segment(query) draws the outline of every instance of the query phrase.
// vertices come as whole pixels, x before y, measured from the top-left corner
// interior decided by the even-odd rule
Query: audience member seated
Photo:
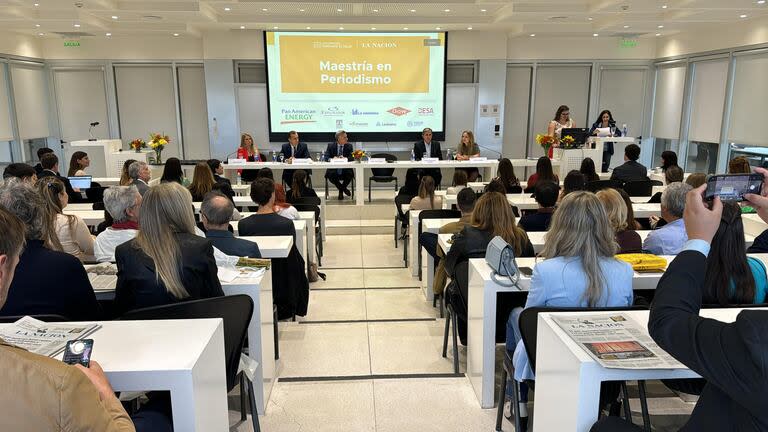
[[[105,209],[112,218],[112,225],[98,235],[94,243],[94,251],[96,260],[100,262],[115,262],[115,249],[120,245],[135,238],[139,229],[139,219],[142,197],[135,186],[114,186],[104,190],[104,203]]]
[[[281,216],[288,219],[293,220],[299,219],[300,217],[298,210],[286,201],[286,195],[285,190],[283,185],[275,183],[275,196],[274,211]]]
[[[43,169],[41,173],[37,175],[38,179],[49,177],[53,177],[59,179],[64,184],[66,192],[69,197],[70,202],[74,203],[83,201],[82,196],[80,193],[79,189],[73,189],[68,178],[64,177],[59,174],[59,166],[58,157],[53,153],[48,153],[42,156],[41,163]]]
[[[405,183],[398,192],[398,195],[403,195],[407,196],[414,197],[418,195],[421,180],[419,174],[420,170],[412,168],[407,170],[406,169]]]
[[[223,165],[220,160],[216,159],[210,159],[206,162],[210,169],[213,174],[214,180],[216,183],[224,185],[225,184],[231,188],[231,181],[225,177],[223,177],[224,171]],[[222,192],[227,195],[226,191]]]
[[[54,177],[44,177],[37,181],[37,190],[43,199],[45,212],[50,224],[55,228],[56,236],[54,243],[57,250],[61,250],[74,256],[83,261],[94,261],[94,239],[85,223],[79,216],[63,214],[63,210],[68,204],[68,197],[63,183]]]
[[[28,164],[20,163],[12,163],[5,168],[3,174],[3,179],[17,178],[30,184],[34,184],[37,180],[37,175],[34,168]]]
[[[624,157],[625,163],[619,166],[614,168],[611,177],[612,180],[618,180],[622,182],[639,181],[648,180],[646,167],[636,161],[639,159],[641,148],[635,144],[631,144],[625,147],[625,152]]]
[[[553,173],[552,165],[550,159],[547,157],[543,156],[538,159],[536,167],[536,172],[528,178],[527,185],[524,192],[529,193],[534,192],[536,183],[538,181],[550,181],[559,184],[559,177]]]
[[[200,162],[195,167],[193,174],[193,179],[188,188],[192,196],[193,202],[198,202],[202,201],[206,194],[214,190],[219,191],[229,199],[233,201],[234,192],[229,184],[224,182],[217,182],[207,162]]]
[[[411,200],[410,205],[410,210],[419,210],[442,209],[443,205],[443,198],[440,196],[435,196],[435,183],[432,177],[426,174],[421,180],[421,183],[419,187],[418,195]]]
[[[563,182],[563,188],[558,199],[558,202],[562,200],[567,194],[577,191],[586,190],[586,178],[581,172],[576,170],[571,170],[566,176]]]
[[[56,430],[85,431],[134,432],[134,425],[112,389],[98,362],[91,360],[89,368],[68,365],[57,359],[32,353],[6,343],[0,338],[0,381],[3,385],[0,395],[5,413],[0,420],[0,429],[7,431],[52,431]],[[0,309],[8,297],[17,264],[24,249],[26,228],[23,222],[12,213],[0,208]],[[55,286],[63,291],[67,286]]]
[[[57,240],[55,228],[46,216],[45,205],[41,196],[33,187],[20,182],[7,182],[0,189],[0,206],[21,219],[25,226],[26,247],[21,255],[5,305],[0,311],[0,316],[56,314],[78,321],[85,321],[98,319],[102,313],[85,270],[81,262],[73,256],[55,249]]]
[[[37,149],[37,151],[38,163],[33,167],[35,171],[37,176],[39,177],[44,169],[42,166],[42,159],[45,154],[53,154],[54,150],[50,148],[44,147]]]
[[[580,191],[568,195],[561,203],[554,215],[544,248],[539,255],[546,260],[538,262],[534,268],[525,307],[545,306],[550,307],[618,307],[631,305],[633,300],[632,278],[634,274],[631,265],[613,258],[617,250],[614,234],[605,211],[598,198],[592,192]],[[521,339],[518,321],[523,308],[516,308],[511,312],[507,325],[507,351],[513,351],[514,379],[521,381],[534,379]],[[521,385],[521,409],[527,401],[527,386]],[[526,417],[528,412],[521,410],[521,416]]]
[[[600,179],[599,175],[596,173],[596,169],[594,161],[590,158],[584,158],[581,164],[579,172],[583,174],[585,178],[585,182],[599,181]]]
[[[495,236],[500,236],[514,248],[515,257],[531,257],[535,256],[533,247],[525,231],[516,225],[515,218],[505,195],[495,192],[486,192],[476,202],[469,225],[465,226],[462,231],[453,237],[453,243],[444,261],[445,270],[448,276],[455,280],[455,270],[458,263],[473,258],[484,258],[488,244]],[[445,293],[445,302],[453,305],[458,319],[458,330],[461,341],[465,343],[467,326],[466,322],[467,312],[466,307],[468,296],[467,292],[452,291],[448,286]]]
[[[745,156],[738,156],[729,161],[729,165],[728,174],[750,174],[752,171],[749,161]]]
[[[666,185],[679,182],[683,182],[684,173],[681,167],[674,165],[676,166],[671,166],[664,171]],[[661,198],[662,192],[658,192],[652,196],[648,202],[649,203],[661,203]]]
[[[703,173],[692,173],[685,179],[685,183],[689,185],[695,189],[707,182],[707,174]]]
[[[306,315],[309,295],[309,286],[306,271],[306,264],[295,245],[295,228],[292,221],[279,215],[274,212],[275,192],[275,182],[268,178],[259,178],[252,183],[250,194],[252,199],[259,207],[257,213],[239,221],[238,228],[240,236],[272,236],[291,235],[294,239],[294,245],[291,249],[286,259],[272,259],[272,276],[273,300],[278,309],[278,319],[287,319]]]
[[[263,178],[267,178],[274,181],[274,176],[273,172],[270,168],[266,167],[265,167],[258,170],[256,178],[258,179]]]
[[[119,182],[119,186],[126,186],[130,185],[133,181],[129,174],[129,168],[132,163],[137,161],[133,159],[129,159],[125,161],[121,170],[121,174]]]
[[[234,209],[232,202],[225,196],[219,192],[214,191],[207,194],[204,199],[201,206],[201,221],[206,230],[206,237],[211,240],[214,246],[226,254],[234,256],[243,257],[260,258],[261,256],[258,246],[255,242],[237,238],[234,235],[229,229]]]
[[[486,185],[484,189],[484,193],[492,192],[496,192],[505,195],[506,193],[506,189],[500,179],[497,178],[492,180]]]
[[[621,195],[616,189],[610,188],[601,190],[596,193],[605,210],[612,229],[615,235],[615,239],[619,247],[617,254],[642,253],[642,240],[640,236],[634,229],[635,227],[628,227],[627,207]]]
[[[671,262],[657,286],[649,317],[648,328],[649,334],[660,347],[687,367],[700,375],[706,382],[691,416],[681,430],[688,431],[765,430],[768,423],[768,412],[764,408],[764,402],[768,397],[768,385],[765,356],[768,343],[768,312],[757,310],[746,310],[739,313],[734,322],[724,322],[699,316],[704,288],[710,280],[702,269],[708,266],[713,238],[722,225],[723,205],[717,197],[713,201],[711,210],[702,198],[706,187],[701,186],[689,193],[685,210],[685,226],[689,240],[676,258]],[[636,431],[641,429],[615,417],[607,417],[596,424],[591,430],[595,432]],[[745,196],[764,221],[768,222],[768,198],[752,194]],[[757,172],[768,178],[768,170],[756,168]],[[723,273],[719,278],[728,277]],[[764,182],[763,189],[768,187]]]
[[[238,224],[238,231],[240,236],[271,236],[290,235],[295,238],[296,234],[294,225],[292,221],[279,215],[274,210],[275,196],[275,184],[271,179],[262,177],[254,181],[251,185],[250,197],[259,206],[257,213],[240,220]]]
[[[68,177],[79,176],[84,176],[88,175],[86,170],[90,165],[90,160],[86,152],[80,151],[75,151],[72,155],[70,159],[70,163],[67,175]]]
[[[675,167],[679,168],[678,163],[678,158],[675,152],[670,150],[662,151],[661,158],[661,163],[660,167],[663,173],[666,173],[669,168]]]
[[[149,182],[151,178],[151,171],[148,165],[144,162],[140,161],[136,161],[129,166],[128,171],[129,176],[132,180],[129,185],[136,186],[137,190],[142,196],[150,189]]]
[[[287,197],[287,202],[294,204],[301,203],[303,198],[318,198],[317,194],[314,189],[308,187],[307,182],[308,177],[305,170],[296,170],[293,175],[291,189],[286,193]]]
[[[505,189],[507,194],[515,194],[522,193],[523,191],[519,181],[515,174],[513,165],[508,158],[503,158],[499,161],[497,173],[498,177]]]
[[[452,181],[452,186],[446,189],[446,195],[457,195],[462,189],[467,188],[468,178],[466,171],[456,169],[454,173]]]
[[[634,218],[633,201],[632,203],[631,198],[622,188],[617,190],[621,196],[625,203],[627,211],[627,229],[634,230],[639,230],[643,229],[642,225]]]
[[[135,238],[117,247],[115,253],[118,271],[115,298],[115,309],[121,313],[140,308],[162,305],[181,301],[224,296],[217,274],[217,267],[211,242],[196,235],[191,196],[186,188],[174,182],[166,182],[152,188],[144,195],[139,220],[140,230]]]
[[[536,183],[535,194],[535,199],[538,205],[538,210],[534,213],[530,213],[523,215],[519,222],[520,227],[527,232],[542,232],[548,230],[552,216],[555,211],[555,206],[557,203],[559,191],[559,186],[553,182],[545,181],[540,181]],[[575,172],[580,176],[582,174]]]
[[[160,182],[163,183],[171,182],[175,182],[185,187],[188,187],[190,183],[188,179],[184,175],[184,173],[182,169],[180,159],[172,157],[166,160]]]
[[[643,244],[643,249],[657,255],[677,255],[680,251],[685,243],[688,239],[686,234],[685,225],[683,218],[683,214],[685,207],[686,194],[691,190],[690,186],[684,183],[674,183],[667,186],[665,190],[662,194],[661,203],[661,213],[662,217],[666,223],[663,227],[653,231],[648,235]]]
[[[438,295],[442,295],[446,281],[446,275],[444,270],[443,251],[438,245],[438,234],[423,232],[420,235],[420,243],[425,249],[435,260],[433,286],[434,293]],[[439,234],[455,234],[462,231],[465,226],[469,225],[477,195],[471,188],[464,188],[457,194],[457,206],[461,213],[461,217],[458,221],[449,223],[442,226],[439,230]]]

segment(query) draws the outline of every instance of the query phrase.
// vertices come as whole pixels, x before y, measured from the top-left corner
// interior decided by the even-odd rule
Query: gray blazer
[[[148,184],[141,180],[137,179],[136,179],[130,184],[137,187],[139,193],[143,196],[145,193],[150,187]]]

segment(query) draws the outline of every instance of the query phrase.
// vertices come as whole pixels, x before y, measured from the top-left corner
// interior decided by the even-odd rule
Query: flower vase
[[[355,159],[355,163],[361,163],[362,158],[355,158],[354,161]]]
[[[141,153],[141,147],[138,147],[134,149],[136,153]]]
[[[156,156],[156,163],[158,164],[162,164],[161,153],[162,155],[162,150],[155,150]]]
[[[545,155],[546,156],[550,159],[552,158],[550,153],[551,145],[543,145],[543,147]]]

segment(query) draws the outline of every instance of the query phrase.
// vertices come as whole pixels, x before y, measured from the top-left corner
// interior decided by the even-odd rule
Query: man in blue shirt
[[[662,195],[661,202],[661,213],[662,217],[668,224],[650,233],[643,243],[643,249],[657,255],[677,255],[681,250],[683,246],[688,239],[683,218],[683,214],[685,207],[686,194],[692,189],[691,186],[684,183],[674,183],[667,186]]]

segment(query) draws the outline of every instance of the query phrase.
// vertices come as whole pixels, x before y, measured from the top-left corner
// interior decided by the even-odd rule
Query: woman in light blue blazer
[[[631,305],[633,300],[632,280],[633,271],[630,265],[614,258],[618,248],[605,209],[594,193],[583,191],[567,194],[554,214],[541,256],[546,260],[538,262],[534,269],[525,308],[540,306],[557,307],[623,307]],[[507,325],[507,350],[513,351],[514,379],[521,381],[534,378],[521,338],[518,326],[518,318],[523,309],[517,307],[510,315]],[[527,388],[521,387],[521,407],[527,400]]]

